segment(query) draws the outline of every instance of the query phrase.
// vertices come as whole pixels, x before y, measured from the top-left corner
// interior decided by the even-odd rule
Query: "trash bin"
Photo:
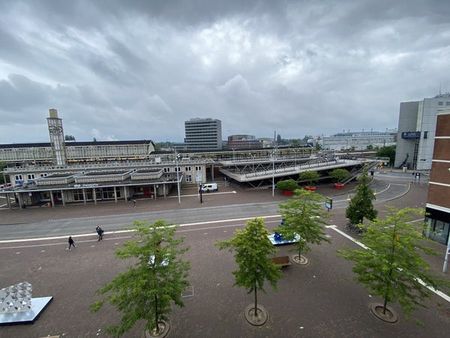
[[[405,167],[404,165],[402,169],[405,174],[407,170],[407,169],[406,165]]]

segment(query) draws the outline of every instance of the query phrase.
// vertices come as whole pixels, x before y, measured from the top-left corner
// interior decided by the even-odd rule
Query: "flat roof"
[[[65,141],[66,147],[81,146],[104,145],[115,145],[138,144],[148,144],[154,142],[150,140],[124,140],[122,141],[88,141],[84,142],[84,141],[80,142],[74,141]],[[41,147],[51,147],[51,143],[22,143],[4,144],[0,144],[0,148],[18,148]]]

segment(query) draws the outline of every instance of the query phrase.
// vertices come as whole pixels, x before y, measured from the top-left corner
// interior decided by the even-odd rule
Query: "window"
[[[190,167],[185,167],[185,171],[191,171],[191,167],[189,166]]]
[[[443,104],[442,100],[441,102],[440,100],[438,103],[439,106],[442,106]]]
[[[15,175],[15,180],[18,181],[23,179],[22,175],[21,174],[19,175]]]
[[[34,180],[35,178],[35,174],[28,174],[27,177],[28,180]]]
[[[195,169],[197,171],[201,171],[201,167],[200,166],[196,166]]]
[[[190,175],[186,175],[186,182],[192,182],[192,176]]]
[[[427,139],[428,133],[428,131],[424,131],[423,136],[424,139]]]
[[[42,173],[41,172],[40,177],[47,177],[47,173]]]

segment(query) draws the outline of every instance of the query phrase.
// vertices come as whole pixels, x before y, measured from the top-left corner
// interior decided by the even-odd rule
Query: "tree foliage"
[[[376,155],[379,157],[389,157],[390,161],[389,164],[392,165],[394,164],[396,152],[396,146],[394,145],[390,146],[386,146],[382,147],[377,151]]]
[[[326,200],[320,194],[301,189],[295,191],[294,196],[284,203],[280,204],[280,212],[285,223],[275,230],[282,235],[286,240],[293,240],[298,234],[301,238],[295,245],[295,251],[298,252],[299,257],[310,250],[309,244],[319,244],[323,241],[329,242],[329,239],[325,236],[324,227],[328,215],[323,208],[322,203]]]
[[[422,282],[436,289],[442,281],[431,275],[429,265],[422,257],[421,252],[427,254],[433,254],[432,250],[422,244],[423,239],[420,227],[410,222],[417,215],[423,216],[423,209],[406,208],[399,210],[391,209],[385,219],[376,219],[367,226],[361,240],[369,249],[342,250],[339,252],[341,256],[356,263],[353,268],[357,281],[366,286],[371,293],[379,296],[384,299],[383,311],[385,312],[387,303],[398,301],[406,315],[419,305],[423,305],[422,300],[430,296],[431,291],[424,286]]]
[[[293,191],[298,188],[298,185],[296,181],[292,179],[287,179],[289,180],[284,180],[277,182],[276,187],[281,190],[284,190]]]
[[[260,290],[264,292],[264,284],[267,280],[275,289],[278,280],[281,276],[280,270],[271,260],[271,256],[275,255],[276,249],[271,243],[268,237],[268,232],[265,226],[263,218],[257,218],[248,221],[245,228],[237,231],[232,239],[216,243],[220,249],[227,249],[234,253],[235,259],[238,266],[238,270],[232,271],[235,278],[235,285],[243,287],[250,293],[254,292],[255,305],[255,316],[257,309],[257,291]]]
[[[320,178],[320,174],[316,171],[312,171],[308,170],[299,174],[299,180],[302,181],[307,181],[310,186],[312,186],[314,182],[315,182]]]
[[[129,241],[116,251],[116,256],[120,259],[137,259],[136,263],[125,272],[121,273],[110,282],[97,291],[104,298],[90,306],[93,311],[98,311],[105,302],[109,302],[123,314],[120,324],[108,327],[108,332],[115,336],[120,336],[133,327],[136,322],[142,319],[145,323],[145,329],[151,332],[158,332],[160,320],[166,320],[171,310],[172,301],[179,306],[183,306],[181,295],[188,285],[187,279],[189,268],[189,263],[181,260],[181,255],[188,250],[181,247],[183,239],[174,239],[175,228],[168,225],[165,221],[159,220],[152,224],[138,221],[134,221],[137,239]]]
[[[351,200],[346,210],[346,216],[350,221],[351,224],[356,225],[361,224],[365,218],[371,220],[375,219],[377,215],[377,210],[374,209],[373,202],[376,198],[372,190],[369,186],[370,181],[366,170],[364,170],[362,174],[358,179],[358,184],[356,189],[356,193]]]
[[[337,182],[341,182],[345,180],[350,176],[350,172],[346,169],[340,168],[336,168],[338,169],[335,169],[330,172],[330,176]]]

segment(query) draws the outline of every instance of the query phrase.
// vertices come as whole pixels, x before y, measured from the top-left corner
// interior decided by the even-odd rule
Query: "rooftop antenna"
[[[439,92],[439,96],[443,95],[442,94],[442,90],[441,86],[442,88],[442,84],[440,81]]]

